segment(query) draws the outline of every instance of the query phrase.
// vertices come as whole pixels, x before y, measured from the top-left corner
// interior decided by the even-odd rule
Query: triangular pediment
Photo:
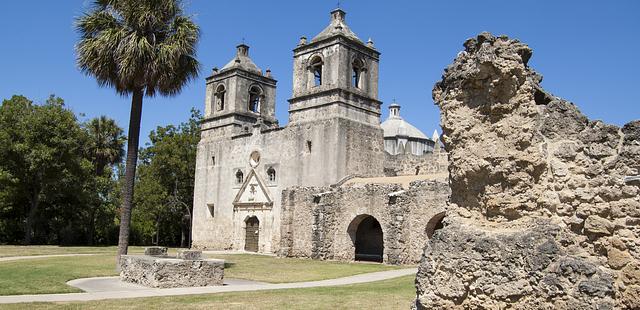
[[[271,206],[273,203],[271,198],[269,192],[261,179],[256,173],[252,168],[245,180],[237,194],[233,202],[234,206],[243,206],[256,205]]]

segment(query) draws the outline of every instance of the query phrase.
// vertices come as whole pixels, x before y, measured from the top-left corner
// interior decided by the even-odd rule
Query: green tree
[[[191,226],[191,220],[195,173],[195,166],[197,147],[200,137],[199,125],[202,119],[200,112],[194,109],[189,120],[177,126],[171,125],[163,127],[158,127],[149,134],[150,144],[141,151],[139,172],[140,176],[136,186],[136,206],[135,217],[141,224],[136,226],[144,241],[151,239],[155,244],[189,246]]]
[[[88,158],[92,163],[94,168],[95,176],[92,183],[91,192],[94,193],[93,198],[87,205],[86,211],[87,225],[87,240],[90,245],[94,244],[96,231],[96,221],[100,221],[103,226],[110,226],[109,218],[113,221],[111,214],[113,210],[113,200],[114,196],[112,192],[115,188],[116,184],[112,174],[112,167],[121,162],[124,154],[124,144],[125,138],[123,134],[123,129],[117,125],[115,121],[105,116],[102,116],[92,119],[83,125],[88,135],[88,140],[85,146]],[[101,227],[101,231],[105,229]]]
[[[90,164],[83,156],[84,151],[82,147],[86,137],[74,114],[65,108],[63,100],[52,95],[44,105],[36,105],[23,96],[14,96],[8,100],[4,100],[0,109],[0,156],[0,181],[3,185],[0,196],[0,208],[5,228],[9,232],[22,231],[24,244],[31,244],[34,234],[34,224],[38,219],[38,215],[42,213],[40,218],[47,219],[39,228],[45,235],[53,235],[52,231],[58,233],[60,228],[73,217],[72,209],[63,207],[81,204],[85,198],[83,195]]]
[[[125,177],[122,196],[123,201],[122,206],[118,252],[116,263],[118,268],[120,256],[127,253],[138,149],[143,96],[153,96],[157,93],[167,96],[176,95],[186,83],[197,77],[199,64],[195,57],[199,31],[198,26],[185,16],[178,0],[96,0],[92,9],[77,20],[77,29],[81,36],[76,48],[78,65],[83,72],[96,78],[98,85],[112,87],[121,95],[131,95],[132,99],[129,125]]]

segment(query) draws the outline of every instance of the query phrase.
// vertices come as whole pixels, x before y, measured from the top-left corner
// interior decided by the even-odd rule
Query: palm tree
[[[121,162],[124,155],[124,144],[125,138],[123,134],[123,129],[119,127],[115,121],[103,115],[92,119],[83,125],[87,133],[87,142],[85,148],[88,157],[93,164],[95,175],[101,180],[97,184],[101,184],[112,177],[110,170],[105,171],[105,169]],[[94,245],[96,216],[99,212],[100,207],[106,207],[105,195],[97,194],[97,200],[87,204],[86,209],[88,213],[88,223],[87,240],[89,245]],[[98,185],[97,190],[99,193],[102,186]]]
[[[104,171],[106,167],[120,162],[124,155],[124,142],[123,129],[118,126],[114,120],[103,115],[99,117],[91,119],[85,126],[89,135],[88,145],[86,147],[90,158],[94,165],[96,175],[100,177],[104,177]]]
[[[76,27],[81,36],[76,48],[78,65],[82,72],[95,77],[99,85],[115,88],[116,92],[123,96],[131,95],[132,100],[129,125],[124,185],[122,192],[122,204],[118,250],[115,268],[119,268],[120,256],[127,253],[137,158],[143,97],[158,94],[168,96],[177,95],[184,85],[198,76],[199,64],[195,57],[196,53],[196,46],[199,36],[199,29],[190,17],[183,15],[180,0],[94,0],[93,8],[77,19]]]

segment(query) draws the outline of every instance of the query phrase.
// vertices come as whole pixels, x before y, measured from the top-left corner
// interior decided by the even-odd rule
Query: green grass
[[[116,275],[115,268],[115,255],[97,255],[95,256],[65,257],[45,258],[0,262],[0,295],[33,294],[80,292],[80,290],[67,285],[66,282],[73,279],[100,276],[111,276]]]
[[[115,271],[115,254],[101,254],[92,256],[40,258],[0,262],[0,295],[35,294],[79,292],[79,290],[65,284],[68,280],[80,278],[117,275]],[[232,255],[212,255],[212,257],[226,259],[225,278],[235,278],[274,283],[310,281],[335,278],[364,273],[401,268],[400,267],[377,264],[354,263],[323,261],[242,254]]]
[[[212,258],[219,258],[225,260],[225,277],[251,280],[272,283],[280,283],[310,281],[329,279],[352,275],[387,270],[402,268],[402,267],[370,263],[356,263],[289,258],[282,258],[267,256],[244,254],[234,254],[232,255],[208,255]]]
[[[170,309],[369,309],[408,309],[415,298],[414,275],[370,283],[331,287],[261,291],[183,296],[159,297],[83,302],[53,303],[39,303],[4,305],[3,308],[10,309]]]
[[[95,247],[49,246],[39,246],[1,245],[0,248],[0,257],[27,256],[46,255],[69,254],[111,254],[115,255],[117,247],[113,246]],[[129,253],[144,253],[144,247],[134,246],[136,247],[129,247]]]

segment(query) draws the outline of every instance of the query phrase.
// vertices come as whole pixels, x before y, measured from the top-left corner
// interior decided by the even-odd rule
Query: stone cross
[[[625,176],[623,180],[624,180],[625,183],[628,183],[632,181],[640,181],[640,175],[636,175],[638,176]]]

